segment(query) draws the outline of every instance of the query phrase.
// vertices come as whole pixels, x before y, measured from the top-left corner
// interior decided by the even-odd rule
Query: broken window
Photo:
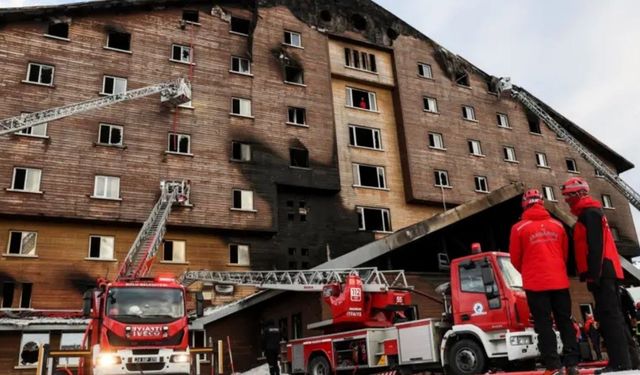
[[[497,113],[497,121],[498,127],[506,128],[510,128],[510,127],[507,114]]]
[[[243,74],[247,74],[247,75],[251,74],[251,67],[250,60],[248,59],[235,56],[232,56],[231,61],[231,71],[237,73]]]
[[[232,98],[232,109],[231,113],[235,115],[250,117],[252,116],[251,105],[251,100],[239,98]]]
[[[113,49],[125,51],[130,51],[131,33],[112,31],[108,33],[107,42],[107,47]]]
[[[112,176],[103,176],[97,175],[95,177],[93,198],[114,199],[120,199],[119,192],[120,178]]]
[[[483,156],[481,145],[480,141],[476,140],[468,140],[468,145],[469,151],[472,155],[479,156]]]
[[[18,359],[18,367],[24,368],[25,367],[36,367],[39,355],[39,349],[42,345],[50,343],[50,333],[31,333],[23,332],[20,345],[20,353]]]
[[[182,19],[184,21],[191,23],[199,23],[199,12],[196,10],[183,10]]]
[[[173,44],[172,49],[171,61],[186,63],[192,63],[192,58],[191,47],[183,45]]]
[[[450,187],[449,183],[448,172],[444,170],[435,170],[434,172],[435,186],[440,187]]]
[[[474,121],[476,121],[476,117],[474,108],[470,106],[462,106],[462,110],[463,118],[467,120]]]
[[[455,82],[459,85],[469,87],[470,85],[469,80],[469,76],[466,72],[462,71],[461,72],[457,72],[455,76]]]
[[[236,161],[251,161],[251,146],[250,144],[234,141],[232,141],[232,153],[231,160]]]
[[[288,119],[287,123],[292,124],[301,125],[305,125],[306,123],[306,111],[304,108],[292,107],[288,107]]]
[[[230,30],[231,32],[243,35],[249,35],[251,28],[251,20],[235,17],[231,17],[230,26]]]
[[[7,250],[7,254],[15,255],[30,256],[36,256],[37,232],[21,231],[9,231],[9,242]]]
[[[123,127],[115,125],[107,124],[100,124],[99,131],[99,136],[98,143],[104,145],[123,146]]]
[[[290,83],[300,84],[304,84],[304,73],[302,69],[298,67],[290,66],[286,66],[284,67],[285,75],[285,82]]]
[[[475,190],[477,192],[489,192],[487,178],[484,176],[474,176]]]
[[[424,111],[428,112],[437,113],[438,111],[436,98],[427,97],[423,97],[423,107]]]
[[[290,166],[292,167],[305,168],[309,168],[309,153],[307,149],[290,148]]]
[[[254,211],[253,200],[253,192],[246,190],[234,189],[232,199],[232,208],[236,210]]]
[[[168,133],[168,152],[183,154],[191,154],[190,145],[190,135],[184,134],[172,133]]]
[[[13,171],[13,176],[11,190],[27,192],[40,192],[40,185],[41,175],[42,171],[40,169],[16,167]]]
[[[249,253],[249,245],[235,244],[229,244],[229,263],[235,265],[240,265],[247,266],[250,264]]]
[[[126,93],[127,89],[127,79],[125,78],[105,75],[103,78],[103,83],[102,94],[109,95]]]
[[[418,63],[418,75],[424,78],[428,78],[431,79],[433,78],[431,65],[423,63]]]
[[[543,195],[544,199],[548,201],[556,201],[555,193],[553,188],[554,187],[550,186],[543,185],[542,187]]]
[[[443,149],[445,149],[442,134],[438,133],[431,133],[431,131],[428,135],[429,145],[430,148]]]
[[[503,147],[504,159],[505,161],[516,162],[517,160],[516,155],[515,148],[510,146],[505,146]]]
[[[353,164],[354,185],[359,187],[386,188],[384,167],[376,166],[372,166],[357,164]]]
[[[288,31],[284,31],[284,44],[296,47],[302,47],[301,42],[301,34],[296,32]]]
[[[163,261],[167,262],[186,263],[186,241],[170,240],[165,240],[163,248]]]
[[[382,150],[380,133],[379,129],[363,127],[354,125],[349,125],[349,137],[350,145],[357,147],[370,148],[378,150]]]
[[[10,308],[12,307],[15,288],[15,283],[11,282],[3,282],[2,285],[2,302],[1,307],[4,308]]]
[[[603,208],[614,208],[613,204],[612,203],[611,196],[607,194],[602,194],[602,204]]]
[[[347,102],[346,106],[363,109],[373,111],[377,111],[376,94],[372,92],[346,87]]]
[[[390,232],[391,231],[390,214],[388,209],[377,208],[357,207],[356,209],[358,216],[358,230]]]
[[[573,159],[566,159],[566,163],[567,169],[570,173],[571,172],[577,173],[578,171],[576,161]]]
[[[111,236],[106,236],[94,235],[89,237],[89,251],[88,258],[93,259],[114,259],[114,243],[115,239]]]
[[[21,285],[22,287],[22,291],[19,308],[27,309],[31,307],[31,300],[33,283],[22,283]]]
[[[345,66],[353,68],[373,72],[377,72],[377,67],[375,55],[365,52],[363,52],[349,48],[345,48]]]
[[[27,73],[26,82],[39,84],[53,86],[54,66],[37,63],[29,63],[28,66]]]
[[[541,134],[540,121],[538,117],[533,113],[532,112],[527,110],[526,113],[528,123],[530,132],[536,134]]]
[[[69,35],[69,24],[65,22],[51,22],[48,26],[47,32],[45,35],[59,38],[68,39]]]
[[[537,152],[535,153],[536,157],[536,165],[539,167],[543,167],[548,168],[548,166],[546,154]]]

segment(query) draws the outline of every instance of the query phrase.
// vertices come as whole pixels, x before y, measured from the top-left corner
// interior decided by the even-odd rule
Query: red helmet
[[[571,194],[572,193],[582,191],[589,192],[589,186],[587,182],[583,179],[578,177],[572,177],[565,182],[561,187],[561,191],[563,195]]]
[[[529,189],[523,194],[522,201],[522,208],[526,208],[534,204],[543,202],[542,201],[542,197],[538,189]]]

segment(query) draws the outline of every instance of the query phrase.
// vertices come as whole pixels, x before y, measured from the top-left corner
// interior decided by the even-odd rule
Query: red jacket
[[[606,218],[602,210],[601,204],[586,195],[571,208],[572,213],[578,217],[573,233],[576,262],[579,275],[588,282],[599,282],[600,278],[616,278],[622,280],[624,276],[617,249]]]
[[[522,220],[515,224],[511,230],[509,250],[512,264],[522,274],[524,290],[536,291],[569,289],[569,280],[567,275],[566,264],[568,253],[568,238],[562,224],[551,217],[547,210],[540,204],[535,204],[523,212]]]

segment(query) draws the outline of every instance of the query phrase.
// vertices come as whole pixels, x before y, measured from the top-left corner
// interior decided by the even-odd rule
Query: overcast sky
[[[523,87],[602,141],[638,167],[621,175],[636,191],[640,186],[640,129],[636,124],[640,116],[640,49],[640,21],[640,1],[630,0],[602,1],[598,0],[485,0],[481,1],[459,0],[375,0],[381,5],[451,51],[462,56],[486,72],[495,76],[509,76],[515,84]],[[57,4],[76,1],[42,0],[2,0],[1,5],[18,6]],[[631,207],[639,234],[640,232],[640,212]]]

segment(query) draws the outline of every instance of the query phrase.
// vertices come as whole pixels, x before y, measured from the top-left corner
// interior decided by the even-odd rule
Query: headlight
[[[532,337],[530,336],[511,336],[510,339],[510,344],[513,345],[532,345]]]
[[[189,363],[191,359],[191,358],[189,354],[175,354],[171,356],[170,361],[170,362],[175,363]]]
[[[121,359],[118,355],[111,353],[102,353],[104,354],[100,354],[97,358],[96,365],[99,366],[107,366],[116,365],[121,363]]]

